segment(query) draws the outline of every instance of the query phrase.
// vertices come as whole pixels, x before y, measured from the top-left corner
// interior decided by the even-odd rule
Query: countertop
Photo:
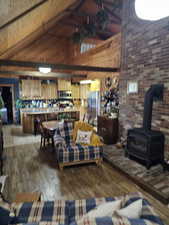
[[[77,108],[62,109],[54,108],[31,108],[33,109],[29,108],[31,109],[21,109],[21,112],[28,115],[32,115],[43,114],[58,113],[67,112],[76,112],[80,110]]]

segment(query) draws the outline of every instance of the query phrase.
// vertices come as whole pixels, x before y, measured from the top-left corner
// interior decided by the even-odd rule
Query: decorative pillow
[[[121,200],[115,200],[117,201],[107,202],[106,202],[97,206],[97,207],[92,210],[89,211],[86,215],[89,217],[95,218],[98,217],[96,218],[111,216],[113,215],[114,211],[120,209],[121,205]]]
[[[93,127],[89,124],[82,121],[79,121],[75,122],[75,125],[73,131],[73,141],[76,142],[77,136],[78,129],[79,130],[86,131],[93,131]]]
[[[90,144],[91,141],[92,131],[86,131],[78,130],[77,133],[76,144]]]
[[[120,209],[122,200],[115,200],[117,201],[106,202],[97,206],[97,207],[91,210],[80,218],[77,222],[77,224],[86,224],[87,222],[97,218],[110,217],[112,217],[113,214],[115,210],[116,210]]]
[[[142,211],[142,199],[140,199],[132,203],[126,207],[123,208],[114,212],[114,215],[116,215],[129,218],[131,219],[135,219],[140,218]]]

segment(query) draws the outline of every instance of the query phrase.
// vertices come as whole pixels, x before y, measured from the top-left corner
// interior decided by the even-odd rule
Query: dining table
[[[54,132],[56,129],[58,125],[59,120],[58,122],[58,120],[54,120],[50,121],[46,121],[42,122],[42,124],[43,128],[51,132]]]

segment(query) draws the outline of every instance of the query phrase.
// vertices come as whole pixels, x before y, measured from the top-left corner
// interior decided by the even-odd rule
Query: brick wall
[[[122,37],[122,51],[120,83],[120,119],[119,117],[121,134],[126,138],[127,129],[134,127],[142,126],[143,114],[143,105],[145,93],[151,84],[164,83],[165,87],[163,102],[155,102],[153,110],[152,128],[162,131],[165,135],[166,139],[165,147],[165,151],[169,153],[169,17],[155,22],[149,21],[143,21],[136,16],[134,8],[134,0],[124,0],[123,14]],[[138,81],[138,94],[127,94],[127,81]]]

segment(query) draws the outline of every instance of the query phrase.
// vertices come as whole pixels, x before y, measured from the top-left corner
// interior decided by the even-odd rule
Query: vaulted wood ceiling
[[[72,34],[78,30],[82,25],[91,22],[95,23],[97,12],[102,8],[104,8],[108,14],[109,20],[104,29],[97,27],[95,36],[91,38],[95,39],[95,43],[99,43],[104,40],[120,32],[121,24],[121,18],[122,0],[102,0],[103,5],[99,7],[96,3],[96,0],[17,0],[19,1],[11,0],[0,0],[0,59],[6,59],[30,61],[44,61],[50,63],[67,63],[66,59],[69,57],[70,45],[70,39],[72,42]],[[57,54],[62,53],[64,54]]]
[[[65,10],[75,5],[79,1],[75,0],[52,0],[42,1],[44,0],[39,1],[35,0],[36,1],[24,0],[24,5],[20,4],[23,0],[16,1],[14,0],[3,0],[0,7],[1,11],[0,12],[0,16],[3,17],[3,21],[1,22],[0,31],[0,58],[7,58],[14,54],[31,42],[37,39],[38,37],[46,32],[44,25],[48,29],[54,26],[59,19],[64,15]],[[41,2],[41,4],[37,7],[31,8]],[[13,16],[9,17],[10,14],[13,14],[10,12],[14,12]],[[19,6],[15,3],[19,1]],[[32,10],[28,10],[32,8]]]

